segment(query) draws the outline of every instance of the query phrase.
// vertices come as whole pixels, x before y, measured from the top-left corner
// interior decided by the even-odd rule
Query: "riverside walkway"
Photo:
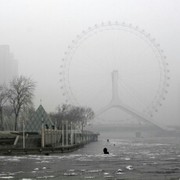
[[[85,145],[92,142],[98,141],[98,138],[99,134],[88,131],[84,131],[83,133],[79,133],[74,131],[66,131],[56,130],[48,129],[50,130],[45,130],[40,134],[30,134],[26,133],[25,132],[24,137],[22,132],[14,132],[12,133],[13,137],[9,138],[0,138],[0,155],[18,155],[33,154],[37,154],[48,155],[54,153],[66,153],[71,152],[83,147]]]

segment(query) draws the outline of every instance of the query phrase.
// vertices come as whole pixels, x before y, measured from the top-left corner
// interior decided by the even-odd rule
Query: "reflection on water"
[[[177,138],[161,138],[145,139],[112,139],[108,142],[105,140],[99,140],[98,142],[92,143],[72,153],[62,154],[54,154],[47,156],[34,155],[18,156],[0,156],[0,179],[18,179],[23,180],[46,179],[58,179],[66,180],[74,179],[72,180],[87,179],[111,179],[115,180],[122,179],[137,179],[148,180],[152,179],[154,180],[175,179],[180,180],[180,140]],[[108,155],[103,155],[103,149],[105,146],[111,154]]]

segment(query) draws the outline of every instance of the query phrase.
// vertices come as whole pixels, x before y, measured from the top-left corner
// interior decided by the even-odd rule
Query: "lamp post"
[[[41,134],[41,147],[44,148],[44,120],[42,115],[42,121]]]
[[[23,118],[23,149],[25,149],[25,122]]]

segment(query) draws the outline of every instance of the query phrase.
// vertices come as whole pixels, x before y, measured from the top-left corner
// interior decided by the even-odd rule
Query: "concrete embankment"
[[[54,153],[66,153],[71,152],[83,147],[83,146],[87,144],[98,140],[98,136],[99,134],[91,132],[86,132],[82,134],[75,134],[73,138],[67,138],[71,136],[59,136],[59,131],[57,134],[58,136],[57,135],[56,137],[54,132],[49,131],[45,137],[44,135],[43,139],[41,134],[26,134],[24,135],[20,132],[15,132],[2,133],[0,137],[0,155],[22,155],[31,154],[48,155]],[[42,144],[42,138],[44,142]],[[57,137],[59,138],[58,140]],[[61,138],[63,137],[64,139]]]
[[[34,154],[41,155],[46,155],[58,153],[65,153],[72,152],[78,149],[83,147],[86,144],[82,143],[80,144],[72,145],[61,147],[47,147],[43,148],[39,147],[35,148],[19,148],[7,146],[5,148],[1,148],[0,151],[0,155],[29,155],[27,154],[32,155],[36,155]]]

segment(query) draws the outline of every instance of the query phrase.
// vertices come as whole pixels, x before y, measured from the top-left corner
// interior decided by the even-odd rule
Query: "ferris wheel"
[[[130,24],[115,22],[110,22],[106,23],[97,24],[80,33],[72,42],[65,53],[60,66],[60,76],[61,90],[64,97],[65,103],[78,104],[84,106],[88,106],[97,111],[107,104],[111,100],[112,94],[112,83],[111,74],[114,70],[118,71],[119,77],[117,82],[118,84],[118,92],[120,101],[140,112],[152,117],[154,113],[158,111],[166,97],[168,86],[169,88],[169,71],[168,64],[166,61],[166,57],[159,43],[148,33],[138,27]]]

